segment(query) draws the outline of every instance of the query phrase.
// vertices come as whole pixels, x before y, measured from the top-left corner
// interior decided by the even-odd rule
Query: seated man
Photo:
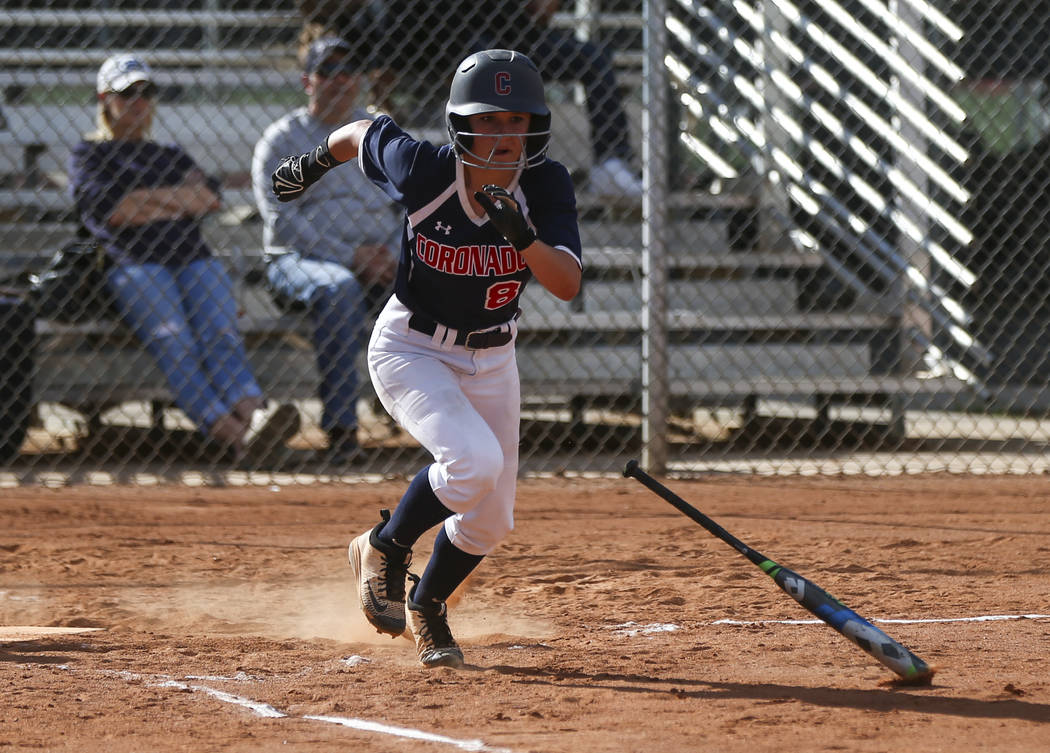
[[[356,401],[359,395],[356,359],[367,338],[368,295],[388,291],[397,268],[392,248],[397,248],[400,225],[393,204],[357,170],[340,171],[338,177],[292,203],[278,203],[271,190],[271,175],[282,158],[302,152],[321,142],[334,128],[367,115],[354,109],[361,83],[361,65],[348,42],[330,35],[311,42],[305,51],[302,79],[308,102],[267,127],[255,148],[252,166],[253,191],[263,219],[268,282],[278,298],[304,308],[312,320],[314,345],[321,379],[322,426],[329,438],[328,459],[337,463],[352,459],[358,449]]]

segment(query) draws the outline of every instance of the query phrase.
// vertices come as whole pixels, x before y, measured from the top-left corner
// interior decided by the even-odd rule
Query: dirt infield
[[[378,508],[394,504],[405,482],[340,486],[239,489],[142,488],[0,489],[0,626],[0,749],[120,753],[124,751],[487,751],[592,753],[598,751],[1035,751],[1050,748],[1050,577],[1050,484],[1043,477],[929,477],[669,480],[669,486],[757,550],[812,579],[871,620],[897,639],[940,670],[931,688],[887,687],[890,672],[798,606],[755,567],[634,481],[614,478],[522,481],[515,532],[483,563],[452,608],[452,626],[466,653],[467,669],[426,671],[417,666],[410,641],[378,637],[355,611],[344,558],[347,539],[374,523]],[[65,628],[36,638],[19,631],[29,626]],[[417,570],[428,552],[416,550]]]

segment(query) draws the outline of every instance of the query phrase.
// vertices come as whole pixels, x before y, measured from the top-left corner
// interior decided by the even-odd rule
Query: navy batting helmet
[[[544,161],[550,140],[551,114],[545,102],[543,81],[534,63],[522,53],[509,50],[487,50],[472,54],[460,63],[454,75],[446,108],[446,124],[455,153],[467,164],[488,168],[517,169],[523,165],[495,162],[470,151],[474,134],[469,129],[467,116],[490,112],[521,112],[531,114],[529,132],[525,135],[525,167],[532,167]],[[477,161],[469,163],[468,157]]]

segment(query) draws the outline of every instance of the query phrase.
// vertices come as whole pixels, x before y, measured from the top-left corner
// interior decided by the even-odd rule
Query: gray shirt
[[[255,146],[252,164],[253,193],[264,223],[264,246],[269,254],[296,251],[309,258],[334,261],[349,267],[358,246],[365,244],[386,244],[394,257],[400,247],[401,226],[403,222],[401,209],[367,179],[354,161],[334,168],[293,202],[279,203],[271,191],[273,171],[283,157],[301,154],[322,143],[335,128],[316,119],[303,107],[292,112],[270,125]],[[368,113],[357,111],[347,122],[368,118]]]

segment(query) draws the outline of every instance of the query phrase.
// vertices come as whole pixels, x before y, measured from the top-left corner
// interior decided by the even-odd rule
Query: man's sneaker
[[[382,522],[351,541],[348,550],[349,562],[357,589],[361,607],[367,620],[380,632],[396,637],[404,633],[406,626],[405,601],[405,584],[411,559],[411,551],[383,543],[378,538],[378,533],[390,518],[389,510],[381,510]]]
[[[610,198],[640,198],[642,194],[642,183],[640,178],[622,158],[614,157],[606,160],[591,168],[586,186],[587,192],[594,196]]]
[[[286,449],[285,443],[299,432],[301,425],[301,418],[298,408],[292,404],[283,404],[278,407],[267,417],[263,411],[256,411],[244,438],[244,453],[248,461],[262,462],[273,458],[277,452]]]
[[[334,427],[328,431],[328,447],[321,454],[322,459],[331,465],[339,467],[350,465],[361,459],[361,448],[356,437],[356,428]]]
[[[426,667],[443,667],[458,668],[463,666],[463,654],[452,636],[447,619],[447,607],[445,602],[435,602],[425,605],[414,602],[415,587],[414,585],[407,599],[407,612],[408,624],[414,637],[420,662]],[[413,576],[414,581],[419,580]]]

